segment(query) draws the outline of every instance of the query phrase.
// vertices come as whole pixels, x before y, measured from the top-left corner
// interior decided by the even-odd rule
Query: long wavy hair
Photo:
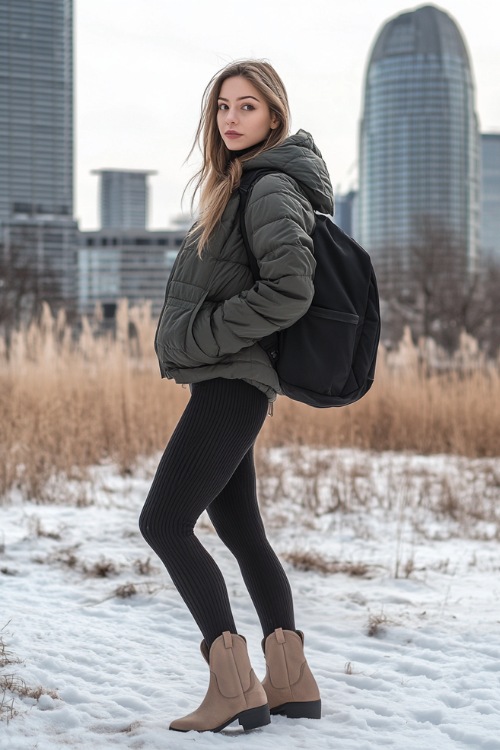
[[[195,183],[191,205],[193,209],[196,194],[200,192],[199,207],[199,219],[189,233],[198,237],[198,252],[200,256],[209,239],[219,222],[230,197],[241,179],[243,163],[261,153],[282,143],[288,137],[290,125],[290,114],[287,94],[283,82],[273,67],[268,62],[257,60],[244,60],[230,63],[213,76],[203,94],[200,119],[192,148],[188,157],[192,154],[198,144],[203,156],[202,167],[190,180],[187,187]],[[220,134],[217,123],[218,101],[222,85],[225,80],[237,76],[241,76],[253,84],[265,101],[278,123],[276,127],[270,130],[267,139],[239,158],[231,155]]]

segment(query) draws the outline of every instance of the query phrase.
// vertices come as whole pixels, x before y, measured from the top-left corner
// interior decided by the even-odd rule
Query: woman
[[[245,730],[269,723],[269,711],[293,717],[320,718],[320,694],[303,653],[303,633],[296,630],[290,586],[282,566],[267,540],[257,502],[253,447],[269,405],[280,391],[277,374],[259,340],[292,324],[304,314],[312,301],[314,265],[311,235],[315,224],[314,211],[333,213],[332,189],[325,164],[310,135],[302,131],[289,138],[289,113],[287,95],[280,77],[268,63],[253,60],[229,64],[213,78],[205,92],[196,142],[202,142],[203,162],[196,187],[200,190],[200,217],[184,241],[169,279],[155,342],[162,376],[191,386],[191,397],[163,455],[139,521],[142,534],[161,559],[203,634],[201,651],[210,668],[210,681],[206,697],[196,711],[169,724],[172,730],[219,731],[237,718]],[[219,536],[235,556],[262,625],[267,672],[261,685],[250,666],[245,638],[237,633],[221,571],[192,532],[197,520],[206,509]],[[259,168],[277,170],[260,178],[251,191],[245,212],[247,234],[262,277],[254,283],[240,229],[238,184],[244,170]]]

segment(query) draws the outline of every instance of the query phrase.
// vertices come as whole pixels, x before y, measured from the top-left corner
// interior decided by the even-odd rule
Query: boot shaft
[[[313,718],[319,718],[321,713],[321,703],[319,689],[305,657],[303,645],[304,637],[302,631],[285,630],[278,628],[266,638],[263,644],[266,663],[266,676],[262,684],[266,692],[270,708],[272,713],[283,713],[289,717],[298,718],[302,717]]]

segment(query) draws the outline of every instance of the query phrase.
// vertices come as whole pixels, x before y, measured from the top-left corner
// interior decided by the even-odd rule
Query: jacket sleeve
[[[193,322],[192,335],[199,350],[211,358],[235,353],[272,333],[288,327],[298,320],[309,308],[314,294],[313,280],[315,265],[311,235],[315,222],[314,212],[309,202],[300,191],[293,179],[283,174],[271,174],[263,177],[253,187],[245,212],[246,227],[250,245],[258,263],[261,279],[250,289],[219,303],[205,301]]]

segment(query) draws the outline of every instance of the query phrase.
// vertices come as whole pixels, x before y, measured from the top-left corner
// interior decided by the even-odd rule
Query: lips
[[[228,138],[236,138],[241,137],[242,134],[241,134],[236,131],[231,130],[225,132],[225,137]]]

